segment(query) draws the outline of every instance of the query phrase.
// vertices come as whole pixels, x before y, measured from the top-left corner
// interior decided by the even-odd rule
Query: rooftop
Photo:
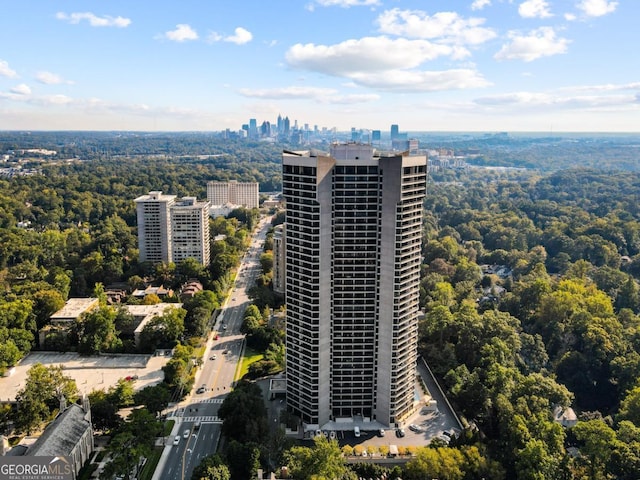
[[[90,426],[90,418],[88,413],[78,404],[72,404],[56,417],[54,421],[49,424],[43,433],[33,445],[28,449],[27,454],[31,456],[66,456],[70,455],[82,437]]]
[[[79,318],[81,314],[97,306],[99,302],[97,298],[71,298],[66,302],[64,307],[53,314],[50,318],[52,321],[59,320],[73,320]]]

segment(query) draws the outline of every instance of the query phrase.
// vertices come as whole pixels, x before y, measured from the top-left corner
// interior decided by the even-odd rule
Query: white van
[[[354,426],[354,434],[356,438],[360,437],[360,430],[358,426]]]

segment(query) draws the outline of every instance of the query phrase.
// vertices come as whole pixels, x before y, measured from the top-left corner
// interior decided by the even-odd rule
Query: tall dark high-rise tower
[[[310,428],[325,428],[330,422],[371,421],[386,427],[402,422],[414,409],[421,252],[421,222],[426,184],[427,156],[410,156],[403,154],[378,155],[370,144],[333,144],[329,153],[309,151],[283,153],[283,192],[287,207],[285,245],[287,316],[287,405]]]

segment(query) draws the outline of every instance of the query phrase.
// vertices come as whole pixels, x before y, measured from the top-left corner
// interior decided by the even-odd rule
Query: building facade
[[[285,224],[274,226],[273,239],[273,269],[272,284],[274,292],[281,294],[285,294],[285,288],[286,272],[285,270],[286,264],[285,232]]]
[[[259,184],[256,182],[239,182],[235,181],[225,182],[219,182],[211,181],[207,183],[207,199],[211,205],[222,205],[229,204],[243,206],[250,209],[259,207]]]
[[[195,197],[184,197],[177,201],[175,195],[163,195],[161,191],[153,191],[135,199],[137,213],[139,258],[140,262],[160,263],[179,262],[188,258],[193,258],[206,267],[210,262],[209,202],[198,202]]]
[[[171,240],[170,208],[175,202],[176,195],[163,195],[161,191],[153,191],[135,199],[137,214],[139,256],[140,262],[161,263],[168,263],[172,261]]]
[[[78,478],[79,471],[91,456],[94,450],[93,432],[91,420],[91,412],[88,398],[84,397],[82,405],[72,404],[61,408],[57,417],[47,426],[42,434],[38,439],[26,452],[26,456],[64,456],[68,458],[74,473],[73,478]]]
[[[193,258],[203,265],[210,265],[209,202],[198,202],[195,197],[184,197],[170,208],[170,213],[172,236],[172,252],[173,262],[179,262],[188,258]]]
[[[329,152],[283,152],[283,193],[286,203],[286,260],[287,338],[286,360],[288,408],[301,417],[303,423],[321,428],[333,421],[345,423],[349,420],[369,419],[387,427],[401,423],[414,409],[421,253],[421,229],[427,167],[426,156],[409,156],[405,153],[378,154],[370,144],[333,144]]]

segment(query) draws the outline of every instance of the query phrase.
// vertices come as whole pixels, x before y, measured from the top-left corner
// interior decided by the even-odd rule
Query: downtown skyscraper
[[[286,257],[287,347],[286,351],[287,405],[306,424],[323,428],[330,422],[347,422],[367,419],[385,426],[393,426],[403,421],[414,410],[420,279],[422,215],[426,184],[427,156],[410,156],[406,153],[379,154],[368,144],[333,144],[329,153],[311,151],[283,153],[283,193],[286,203],[285,251]]]

